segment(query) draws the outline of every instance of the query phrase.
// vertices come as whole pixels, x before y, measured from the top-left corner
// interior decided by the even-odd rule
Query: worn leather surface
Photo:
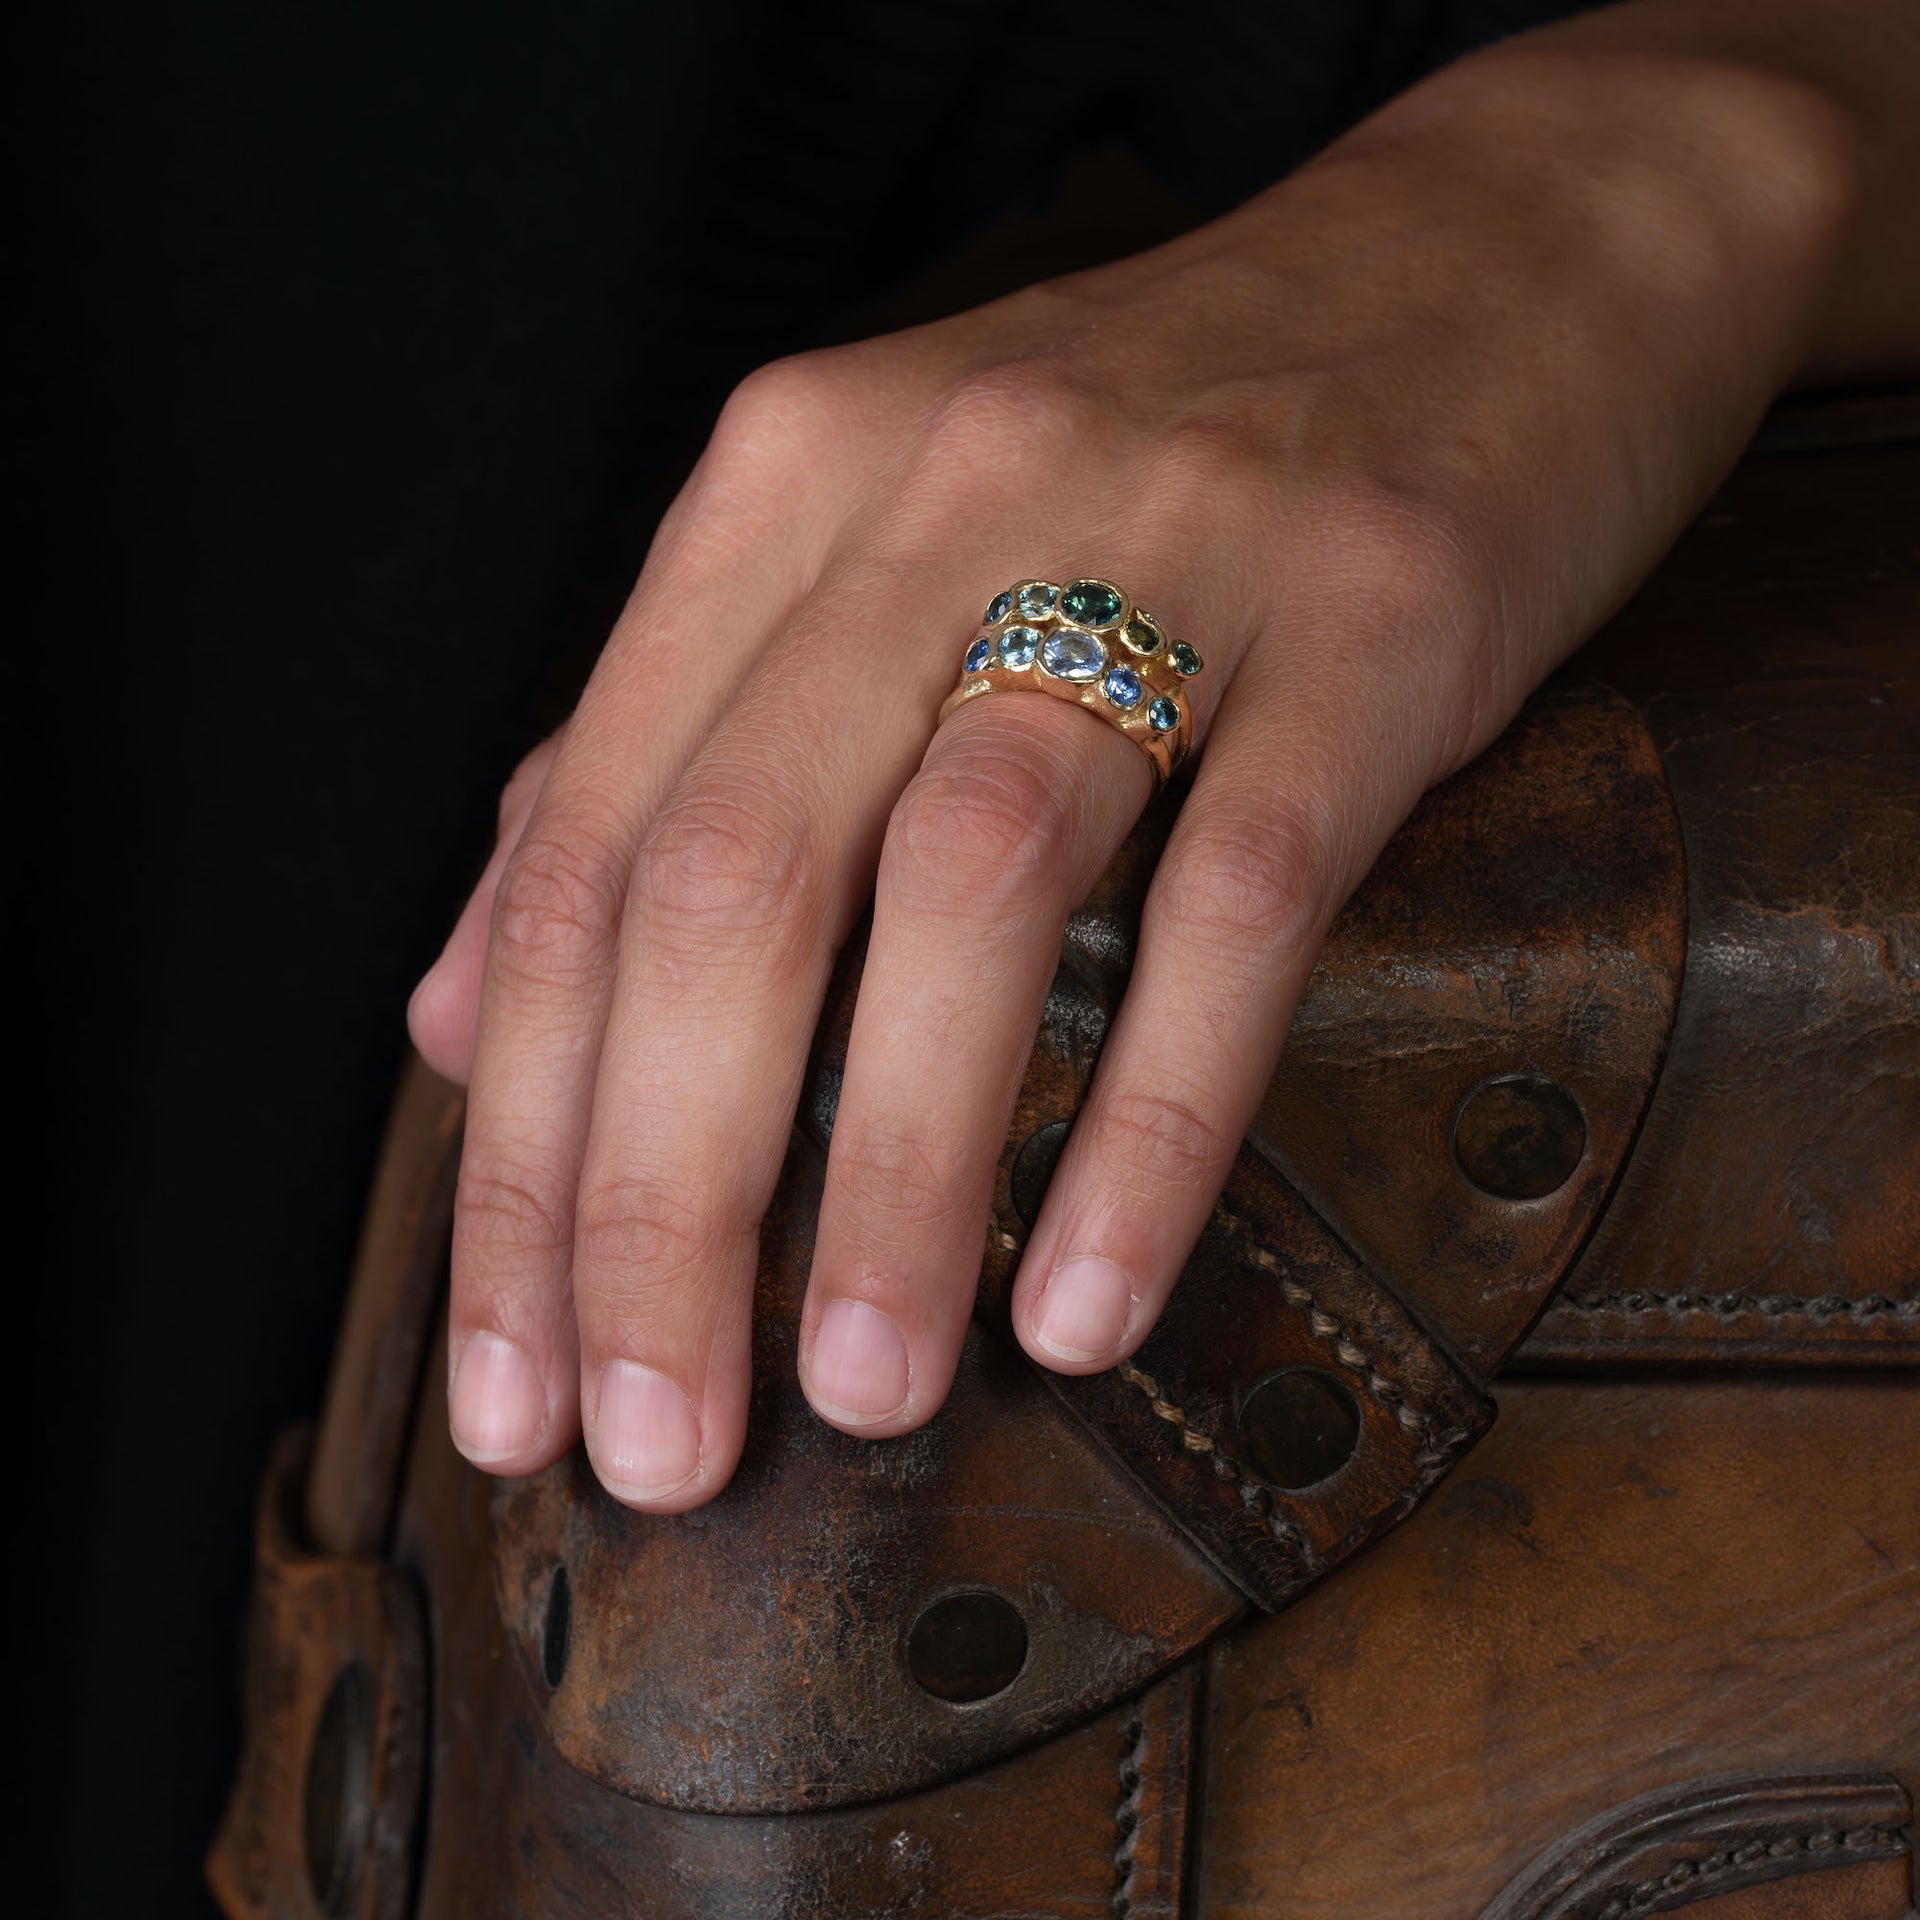
[[[1688,929],[1681,828],[1657,748],[1637,707],[1593,683],[1550,687],[1484,756],[1428,797],[1394,839],[1332,930],[1251,1139],[1373,1270],[1387,1277],[1484,1380],[1531,1323],[1588,1234],[1625,1163],[1665,1053],[1680,994]],[[1452,1142],[1457,1115],[1480,1086],[1522,1074],[1543,1077],[1575,1098],[1585,1123],[1585,1150],[1562,1184],[1526,1200],[1485,1192],[1464,1177]]]
[[[1920,906],[1920,785],[1912,638],[1920,623],[1920,457],[1870,449],[1750,466],[1631,611],[1467,778],[1434,795],[1351,907],[1300,1015],[1295,1087],[1276,1089],[1164,1327],[1130,1370],[1075,1384],[1027,1369],[999,1324],[1021,1237],[1122,988],[1155,819],[1075,920],[1001,1172],[978,1317],[955,1406],[922,1437],[875,1446],[828,1433],[791,1388],[792,1323],[856,954],[824,1027],[766,1261],[753,1448],[737,1489],[703,1517],[647,1522],[616,1507],[575,1463],[498,1488],[453,1454],[428,1337],[444,1252],[459,1100],[417,1070],[397,1114],[304,1505],[282,1479],[263,1511],[247,1757],[211,1874],[231,1914],[320,1914],[305,1838],[315,1732],[347,1666],[374,1676],[376,1747],[358,1776],[360,1875],[337,1911],[437,1915],[1301,1915],[1337,1920],[1601,1920],[1688,1906],[1705,1920],[1904,1920],[1912,1863],[1885,1807],[1920,1781],[1920,1269],[1914,917]],[[1728,1772],[1801,1777],[1838,1767],[1864,1778],[1845,1825],[1769,1829],[1781,1877],[1739,1886],[1740,1826],[1637,1855],[1580,1910],[1529,1914],[1527,1872],[1641,1794],[1672,1804]],[[1005,1694],[965,1705],[914,1691],[903,1640],[923,1603],[971,1585],[999,1593],[1027,1619],[1029,1663]],[[1477,1089],[1528,1082],[1582,1116],[1567,1179],[1530,1196],[1467,1182],[1462,1120]],[[1261,1383],[1307,1368],[1353,1398],[1358,1445],[1326,1480],[1295,1488],[1249,1473]],[[1489,1362],[1548,1303],[1498,1381]],[[565,1567],[571,1611],[554,1634],[555,1570]]]
[[[1633,1797],[1741,1769],[1854,1768],[1920,1782],[1920,1502],[1911,1497],[1920,1445],[1920,1382],[1892,1377],[1787,1381],[1764,1379],[1525,1382],[1503,1387],[1502,1419],[1431,1504],[1371,1550],[1354,1579],[1333,1581],[1279,1618],[1252,1621],[1211,1654],[1202,1777],[1208,1782],[1197,1911],[1209,1920],[1473,1920],[1545,1845]]]
[[[671,1520],[633,1513],[602,1493],[579,1452],[535,1479],[497,1484],[490,1583],[523,1669],[538,1682],[551,1584],[561,1566],[570,1582],[571,1643],[563,1682],[536,1688],[544,1737],[589,1778],[662,1805],[738,1813],[843,1805],[948,1779],[1110,1708],[1241,1613],[1245,1601],[1150,1503],[1027,1366],[982,1326],[972,1330],[950,1399],[933,1421],[906,1441],[880,1446],[841,1434],[812,1416],[797,1385],[794,1345],[822,1174],[818,1149],[798,1141],[771,1214],[756,1306],[756,1376],[747,1450],[730,1486],[708,1506]],[[1015,1686],[961,1708],[922,1689],[901,1653],[915,1618],[945,1595],[983,1590],[1012,1599],[1026,1625],[1027,1653]]]
[[[1630,607],[1575,663],[1633,697],[1645,713],[1679,803],[1689,873],[1689,976],[1666,1068],[1622,1186],[1580,1265],[1524,1353],[1528,1364],[1614,1365],[1622,1361],[1803,1364],[1841,1359],[1908,1365],[1920,1330],[1920,452],[1892,446],[1748,462]]]

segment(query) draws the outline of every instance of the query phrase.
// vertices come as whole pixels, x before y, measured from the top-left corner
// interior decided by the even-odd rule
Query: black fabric
[[[1119,138],[1200,203],[1223,206],[1264,184],[1428,65],[1565,5],[1326,0],[1239,4],[633,0],[388,0],[381,6],[77,3],[13,23],[14,380],[16,642],[28,778],[15,814],[30,975],[14,1016],[26,1057],[23,1296],[14,1563],[34,1609],[16,1702],[16,1754],[30,1770],[25,1877],[51,1881],[45,1910],[156,1916],[205,1912],[197,1866],[230,1773],[250,1503],[270,1433],[316,1407],[377,1133],[403,1043],[403,1004],[484,854],[498,783],[551,716],[557,663],[590,649],[642,557],[647,488],[693,449],[729,383],[1045,184],[1072,145]]]

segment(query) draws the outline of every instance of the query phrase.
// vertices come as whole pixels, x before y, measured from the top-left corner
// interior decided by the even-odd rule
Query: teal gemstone
[[[1004,592],[994,597],[986,611],[982,624],[986,626],[992,626],[1005,617],[1011,609],[1012,597],[1010,593]]]
[[[1184,641],[1175,641],[1170,650],[1170,659],[1177,672],[1183,676],[1192,676],[1202,670],[1203,663],[1201,658],[1193,648]]]
[[[1173,731],[1179,724],[1179,710],[1174,701],[1164,696],[1153,699],[1148,708],[1148,718],[1155,731],[1162,733]]]
[[[1031,626],[1016,625],[1008,628],[999,640],[998,651],[1001,663],[1010,669],[1021,670],[1028,668],[1033,661],[1042,636]]]
[[[1078,624],[1095,629],[1111,626],[1119,620],[1124,607],[1123,597],[1113,586],[1099,580],[1083,579],[1069,585],[1060,598],[1063,613]]]

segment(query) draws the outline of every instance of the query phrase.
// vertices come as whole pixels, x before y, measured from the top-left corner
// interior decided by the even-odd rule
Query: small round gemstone
[[[1156,732],[1164,733],[1174,730],[1179,724],[1179,710],[1174,701],[1161,695],[1152,701],[1147,710],[1150,723]]]
[[[1114,666],[1108,670],[1102,683],[1102,689],[1108,701],[1118,708],[1129,710],[1136,706],[1142,697],[1142,684],[1137,674],[1127,666]]]
[[[1016,598],[1020,613],[1027,619],[1044,618],[1053,612],[1060,598],[1059,589],[1048,582],[1029,582],[1018,588]]]
[[[986,611],[982,624],[991,627],[1005,617],[1012,608],[1012,595],[1008,592],[1003,592],[994,597]]]
[[[1007,628],[998,642],[998,653],[1002,664],[1011,669],[1020,670],[1029,667],[1034,659],[1041,640],[1040,634],[1030,626],[1017,625]]]
[[[991,644],[985,636],[979,636],[970,646],[964,658],[964,670],[968,673],[977,673],[986,667],[991,655]]]
[[[1063,628],[1047,636],[1040,648],[1038,657],[1042,668],[1055,677],[1072,681],[1090,681],[1098,677],[1106,665],[1105,647],[1096,636],[1073,628]]]
[[[1136,609],[1121,629],[1121,639],[1132,651],[1143,656],[1155,655],[1164,644],[1164,634],[1150,615]]]
[[[1078,623],[1096,629],[1110,626],[1119,620],[1124,608],[1124,599],[1117,589],[1104,581],[1084,578],[1069,585],[1061,596],[1061,606],[1064,614]]]
[[[1201,671],[1203,664],[1202,659],[1192,647],[1183,641],[1175,641],[1170,650],[1170,659],[1177,672],[1184,676],[1191,676]]]

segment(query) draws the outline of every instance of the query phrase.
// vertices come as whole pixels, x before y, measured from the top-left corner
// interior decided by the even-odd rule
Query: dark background
[[[316,1408],[367,1176],[404,1040],[403,1006],[484,856],[501,778],[564,706],[642,559],[648,528],[733,379],[779,351],[945,310],[1158,236],[1245,197],[1441,58],[1567,3],[1322,0],[1289,4],[748,4],[397,0],[388,6],[105,3],[16,16],[9,35],[11,609],[22,773],[13,814],[26,1155],[12,1186],[27,1229],[10,1291],[27,1302],[13,1463],[15,1758],[27,1779],[13,1883],[36,1907],[122,1916],[204,1913],[197,1868],[230,1772],[250,1504],[271,1433]]]

